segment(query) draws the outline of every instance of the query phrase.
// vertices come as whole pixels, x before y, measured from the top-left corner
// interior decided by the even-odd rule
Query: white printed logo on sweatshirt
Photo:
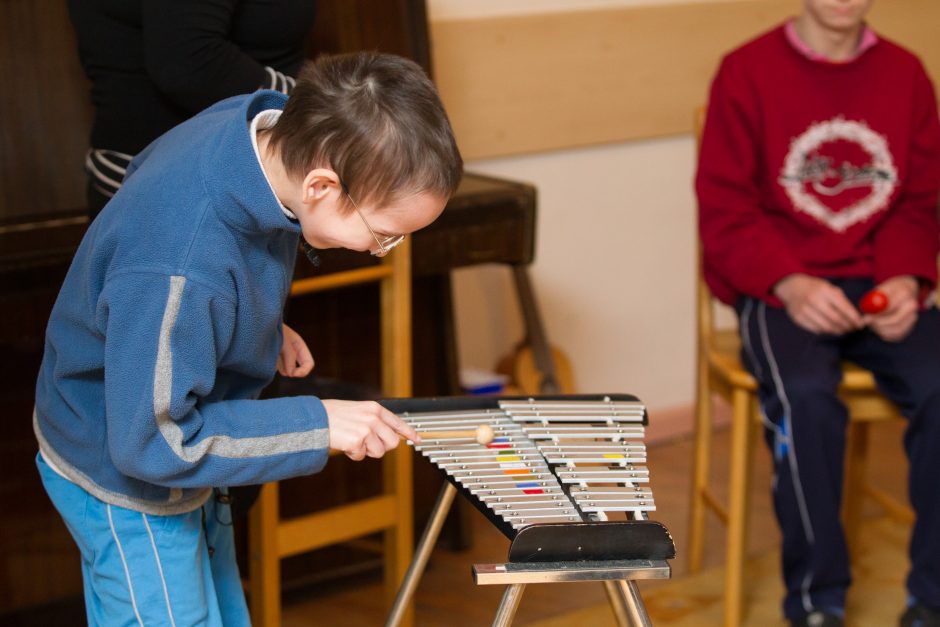
[[[796,209],[811,216],[835,232],[842,233],[852,226],[887,208],[889,200],[897,185],[898,176],[886,138],[863,123],[838,117],[828,121],[815,123],[792,141],[778,180]]]

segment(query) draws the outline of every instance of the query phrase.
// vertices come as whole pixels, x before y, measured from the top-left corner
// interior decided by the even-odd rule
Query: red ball
[[[874,288],[863,296],[859,304],[861,311],[867,314],[878,314],[885,310],[888,306],[888,299],[884,292]]]

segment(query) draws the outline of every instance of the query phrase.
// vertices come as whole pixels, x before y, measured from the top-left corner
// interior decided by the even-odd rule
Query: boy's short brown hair
[[[305,66],[299,75],[293,92],[271,134],[270,142],[279,152],[282,163],[291,176],[303,177],[313,167],[328,167],[336,172],[358,203],[372,202],[380,206],[412,194],[428,192],[447,198],[453,194],[461,178],[463,165],[448,119],[435,88],[421,67],[409,60],[395,55],[369,52],[322,56]]]

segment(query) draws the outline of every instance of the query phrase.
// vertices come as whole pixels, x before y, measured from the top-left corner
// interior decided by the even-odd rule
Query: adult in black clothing
[[[91,83],[91,95],[94,108],[91,148],[86,159],[88,208],[93,219],[119,187],[130,159],[161,134],[221,99],[262,88],[290,93],[294,78],[304,59],[304,43],[315,16],[315,0],[68,0],[70,15],[77,37],[80,60]]]

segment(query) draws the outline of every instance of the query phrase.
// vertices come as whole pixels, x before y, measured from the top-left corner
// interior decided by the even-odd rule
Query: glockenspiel
[[[459,491],[511,540],[507,564],[474,565],[474,580],[479,584],[509,584],[493,625],[509,625],[526,583],[599,580],[607,582],[610,599],[621,624],[649,624],[633,579],[670,577],[671,571],[666,560],[675,557],[675,546],[665,526],[648,518],[655,511],[643,439],[649,415],[637,397],[623,394],[536,397],[409,399],[382,402],[421,433],[451,433],[446,437],[423,438],[415,446],[447,479],[387,625],[397,625],[404,607],[411,598],[455,493]],[[496,438],[488,444],[477,443],[471,434],[480,424],[491,427]]]

